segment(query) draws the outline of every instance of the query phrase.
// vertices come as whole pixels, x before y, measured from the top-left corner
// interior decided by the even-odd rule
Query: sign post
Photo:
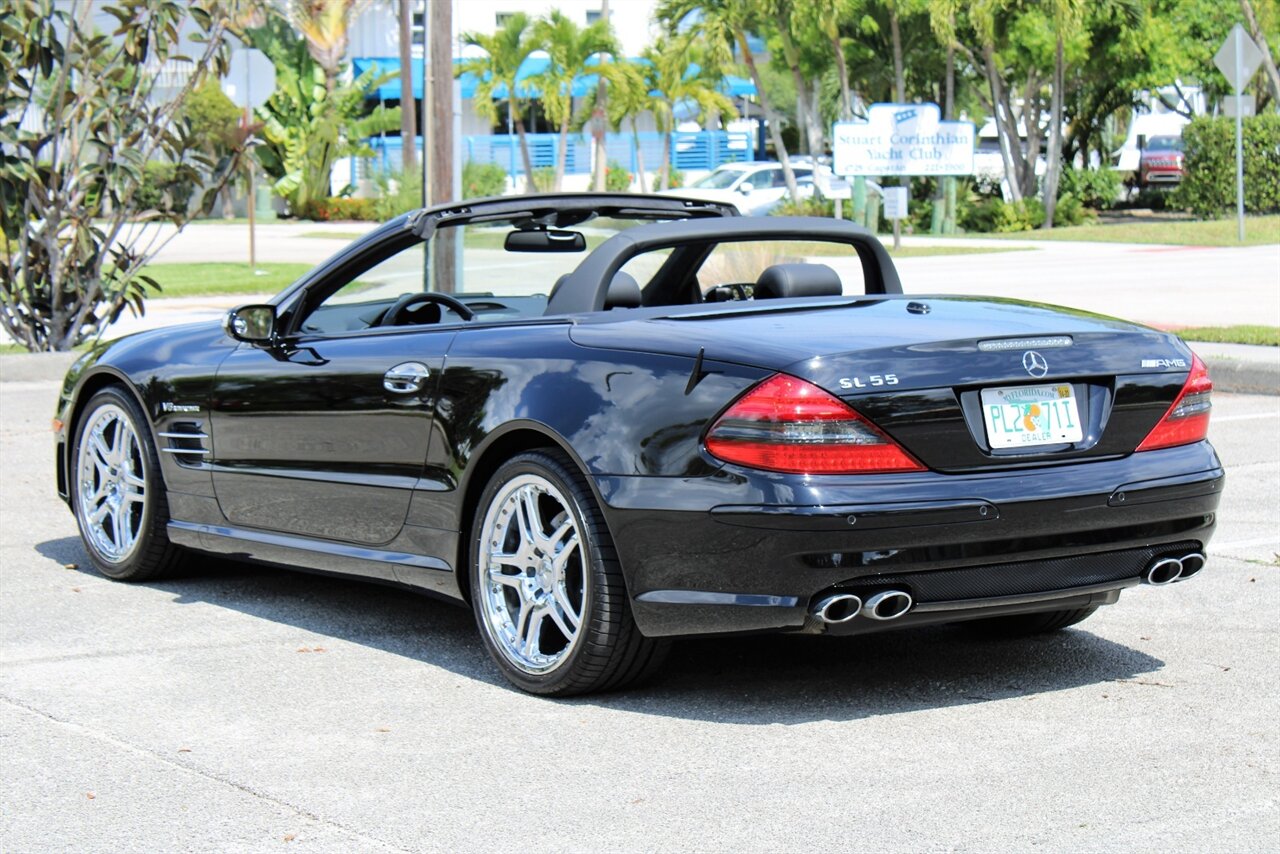
[[[1245,240],[1243,171],[1242,117],[1244,111],[1242,100],[1243,90],[1256,71],[1262,59],[1262,53],[1241,25],[1237,22],[1214,57],[1215,64],[1228,80],[1234,92],[1234,105],[1236,140],[1236,171],[1238,239],[1241,243]]]
[[[900,246],[900,222],[908,216],[909,193],[907,186],[883,187],[884,215],[893,222],[894,249],[897,250]]]
[[[264,103],[275,89],[275,69],[270,60],[260,51],[248,48],[234,51],[231,56],[227,77],[222,82],[223,91],[242,111],[246,137],[244,141],[247,150],[253,143],[247,135],[252,123],[252,109]],[[251,268],[256,267],[255,231],[256,227],[255,206],[255,172],[252,156],[248,161],[248,183],[246,203],[246,211],[249,222],[249,264]]]

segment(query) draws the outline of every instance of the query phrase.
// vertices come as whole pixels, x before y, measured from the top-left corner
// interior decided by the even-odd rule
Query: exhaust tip
[[[1154,561],[1147,569],[1143,577],[1145,583],[1156,586],[1162,586],[1178,580],[1183,574],[1183,565],[1181,559],[1169,557]]]
[[[838,624],[847,622],[857,617],[863,608],[863,602],[858,596],[851,594],[834,594],[819,600],[811,609],[812,616],[821,621],[828,624]]]
[[[1195,576],[1203,569],[1206,564],[1207,560],[1206,556],[1202,553],[1197,552],[1186,555],[1179,559],[1181,564],[1181,572],[1177,580],[1185,580]]]
[[[898,590],[891,590],[875,594],[867,599],[864,605],[864,611],[869,618],[883,621],[896,619],[907,613],[913,605],[913,598],[907,592]]]

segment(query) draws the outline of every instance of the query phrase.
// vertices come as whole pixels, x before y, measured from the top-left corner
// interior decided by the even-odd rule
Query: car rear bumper
[[[726,469],[712,478],[597,478],[597,483],[627,580],[637,623],[646,635],[662,636],[771,630],[860,632],[1013,613],[1081,607],[1114,602],[1120,590],[1138,584],[1143,571],[1153,560],[1203,551],[1213,531],[1224,474],[1211,446],[1204,442],[1116,459],[1033,469],[1007,469],[958,475],[922,474],[803,478]],[[904,589],[913,597],[912,609],[896,620],[855,619],[839,625],[820,624],[809,616],[815,601],[837,592],[871,594],[890,589]]]

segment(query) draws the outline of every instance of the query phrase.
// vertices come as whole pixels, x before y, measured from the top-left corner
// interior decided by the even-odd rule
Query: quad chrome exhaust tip
[[[863,603],[860,597],[852,594],[834,594],[825,597],[815,603],[811,610],[811,615],[822,622],[829,624],[838,624],[845,623],[857,617],[863,608]]]
[[[899,590],[890,590],[878,593],[868,598],[864,604],[864,611],[867,617],[875,620],[884,621],[897,619],[907,613],[915,602],[909,593]]]
[[[1204,567],[1206,563],[1206,556],[1198,551],[1179,557],[1166,557],[1155,560],[1147,567],[1142,576],[1143,582],[1154,586],[1161,586],[1191,578],[1198,574]]]

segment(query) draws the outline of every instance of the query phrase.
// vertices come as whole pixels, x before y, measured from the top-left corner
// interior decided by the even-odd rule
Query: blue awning
[[[397,57],[358,57],[353,60],[353,73],[358,77],[372,68],[379,74],[394,74],[393,78],[370,92],[369,97],[379,100],[399,100],[401,93],[399,76],[400,62]],[[544,72],[551,62],[548,57],[529,57],[522,64],[517,76],[517,92],[521,97],[535,99],[541,96],[537,86],[525,81]],[[747,78],[725,76],[721,91],[735,97],[756,95],[755,85]],[[411,65],[414,98],[423,99],[424,62],[422,58],[412,58]],[[587,96],[597,84],[597,74],[588,74],[574,80],[573,97]],[[461,86],[461,96],[464,100],[474,98],[479,82],[475,75],[468,73],[459,78]],[[505,83],[495,86],[492,95],[496,99],[505,99],[507,95]],[[700,69],[696,64],[691,64],[689,74],[697,74]],[[646,60],[629,57],[628,62],[640,63]],[[455,66],[462,61],[455,59]]]

